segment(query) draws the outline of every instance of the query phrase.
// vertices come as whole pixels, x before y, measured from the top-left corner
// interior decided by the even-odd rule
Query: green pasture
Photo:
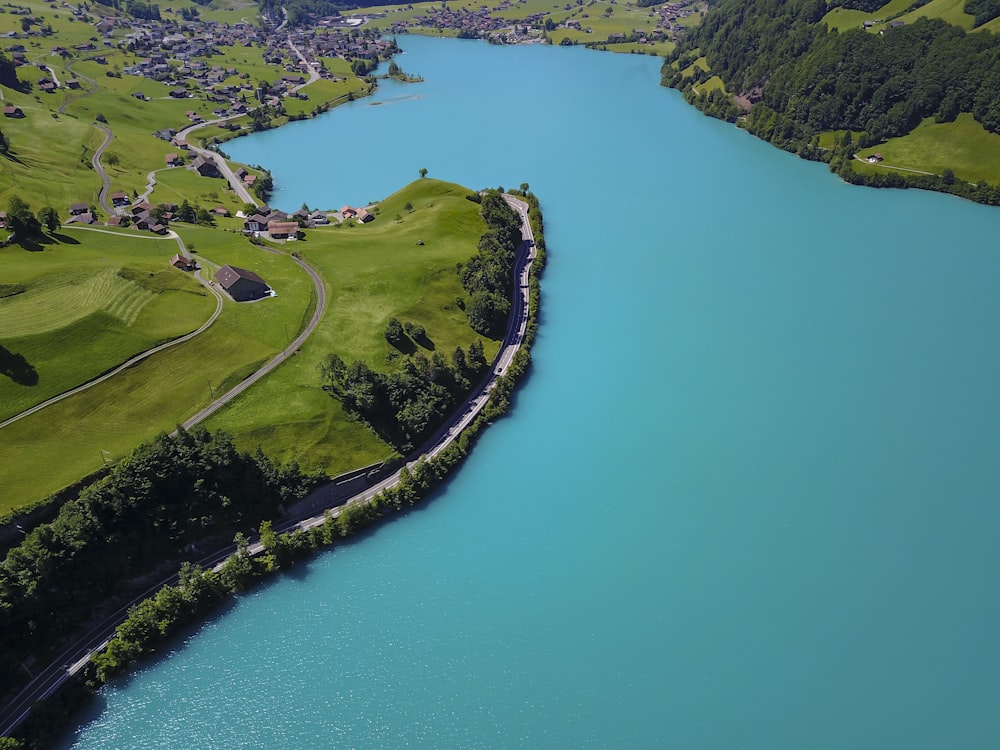
[[[891,139],[883,144],[858,152],[862,158],[879,151],[884,157],[884,164],[940,174],[946,169],[951,169],[957,178],[973,183],[984,180],[992,184],[1000,183],[1000,135],[989,133],[968,113],[963,113],[952,123],[935,123],[933,118],[927,118],[919,126],[906,136]],[[856,165],[873,171],[886,168],[880,165]]]
[[[902,15],[897,19],[906,23],[910,23],[922,17],[933,18],[939,18],[948,23],[970,31],[975,17],[964,12],[966,0],[931,0],[928,4]]]
[[[478,205],[465,199],[467,188],[424,178],[382,201],[376,220],[368,224],[307,230],[306,240],[289,244],[328,281],[328,309],[320,325],[295,357],[210,419],[209,426],[233,432],[239,445],[249,449],[259,445],[268,453],[284,459],[294,458],[309,469],[322,469],[334,474],[386,458],[392,450],[343,413],[339,404],[319,387],[318,363],[329,353],[337,353],[346,361],[360,359],[382,371],[398,363],[397,352],[385,341],[384,330],[390,317],[424,326],[434,350],[419,349],[427,356],[439,351],[448,361],[456,346],[466,348],[479,337],[468,327],[464,312],[456,306],[455,298],[464,296],[454,267],[472,256],[484,226],[478,215]],[[498,342],[483,340],[489,358],[498,350]]]
[[[7,101],[22,108],[26,115],[23,119],[5,120],[2,130],[12,144],[10,154],[0,158],[0,204],[5,209],[9,198],[17,194],[36,211],[46,205],[52,205],[65,220],[69,204],[75,202],[96,204],[101,182],[91,168],[91,156],[103,139],[103,134],[91,124],[69,116],[47,111],[25,95],[5,90]]]
[[[181,205],[186,198],[192,205],[208,209],[221,205],[227,207],[233,215],[243,207],[244,203],[233,191],[224,178],[202,177],[192,170],[185,167],[162,168],[156,172],[156,184],[149,200],[155,204],[174,204]],[[220,219],[220,226],[226,226],[225,219]]]
[[[0,297],[0,357],[19,356],[35,377],[17,377],[7,370],[0,378],[0,419],[4,419],[101,374],[134,355],[198,328],[215,308],[215,299],[189,275],[167,266],[178,245],[171,240],[65,229],[37,251],[27,251],[15,245],[0,249],[0,262],[7,291],[19,292]]]
[[[221,393],[235,385],[278,353],[307,321],[315,303],[311,280],[288,255],[271,253],[253,245],[236,233],[197,227],[176,228],[201,264],[210,270],[226,262],[256,271],[276,290],[278,296],[251,303],[226,302],[222,314],[212,327],[193,339],[155,355],[123,373],[0,430],[0,449],[6,457],[0,464],[0,513],[34,502],[100,467],[104,450],[109,458],[120,456],[161,431],[169,431]],[[173,241],[161,239],[145,241],[163,243],[157,263],[166,264],[177,247]],[[153,310],[152,302],[144,310],[134,329],[140,327]],[[78,239],[89,232],[65,228],[64,233]],[[214,310],[214,302],[208,296],[198,298],[203,306]],[[140,252],[141,239],[136,241],[135,252]],[[78,358],[85,356],[77,346]]]

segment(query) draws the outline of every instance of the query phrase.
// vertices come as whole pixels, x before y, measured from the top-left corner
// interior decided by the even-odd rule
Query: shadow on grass
[[[36,385],[40,379],[34,367],[29,363],[23,355],[11,352],[0,344],[0,373],[8,377],[19,385],[30,386]]]
[[[412,355],[417,351],[417,347],[413,340],[408,336],[404,336],[394,342],[390,342],[391,345],[401,353],[407,355]]]
[[[64,234],[58,233],[52,233],[51,238],[56,242],[63,244],[71,244],[76,245],[80,244],[79,240],[73,237]]]
[[[414,338],[415,342],[420,346],[430,351],[436,351],[436,346],[432,339],[429,338],[426,334],[418,336]]]

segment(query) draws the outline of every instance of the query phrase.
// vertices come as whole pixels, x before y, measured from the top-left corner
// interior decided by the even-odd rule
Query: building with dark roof
[[[265,281],[253,271],[227,265],[220,268],[215,275],[215,279],[224,290],[236,301],[246,301],[259,299],[267,295],[270,289]]]

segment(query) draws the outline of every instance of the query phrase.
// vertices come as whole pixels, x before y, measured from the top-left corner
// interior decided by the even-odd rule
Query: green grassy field
[[[334,474],[388,457],[393,450],[344,414],[339,404],[319,388],[318,362],[329,353],[337,353],[346,361],[360,359],[382,371],[393,366],[395,350],[385,341],[384,330],[390,317],[423,325],[434,348],[448,360],[456,347],[466,347],[479,337],[467,325],[465,313],[456,306],[455,298],[464,296],[454,266],[472,256],[484,225],[478,215],[478,206],[464,198],[467,188],[426,178],[416,182],[382,202],[377,220],[367,225],[309,230],[306,241],[289,244],[328,280],[329,308],[320,326],[295,357],[209,420],[209,426],[234,433],[238,445],[249,449],[259,445],[268,453],[284,459],[295,458],[308,469],[322,469]],[[489,358],[498,350],[498,342],[483,341]],[[409,202],[413,207],[412,213],[404,207]]]
[[[222,392],[235,385],[282,349],[306,322],[315,304],[311,281],[288,255],[266,252],[234,233],[206,228],[175,226],[204,266],[211,269],[218,264],[231,263],[256,271],[277,291],[278,296],[250,304],[227,302],[217,322],[200,336],[155,355],[115,377],[0,430],[0,449],[6,457],[0,464],[0,513],[38,500],[100,467],[103,449],[110,457],[123,455],[141,441],[170,430]],[[177,247],[171,240],[148,240],[164,244],[155,270],[163,268]],[[199,298],[205,306],[215,307],[208,297]],[[142,311],[142,317],[151,314],[152,302]],[[77,357],[84,357],[87,350],[75,347]],[[72,236],[80,239],[86,230],[76,230]],[[142,252],[137,243],[133,252]]]
[[[0,298],[1,344],[9,354],[22,356],[35,375],[27,377],[0,376],[0,419],[6,418],[92,378],[140,352],[198,328],[216,307],[214,297],[187,275],[167,266],[177,247],[171,239],[148,239],[66,229],[40,251],[28,252],[15,245],[0,249],[4,284],[20,292]]]
[[[946,169],[952,169],[957,178],[973,183],[984,180],[993,184],[1000,182],[1000,135],[989,133],[967,113],[963,113],[952,123],[935,123],[933,118],[927,118],[911,133],[903,137],[891,139],[883,144],[859,151],[859,155],[864,157],[877,152],[883,153],[886,164],[940,174]],[[857,164],[859,171],[884,169],[884,167]]]
[[[967,30],[971,29],[974,20],[973,16],[964,12],[966,0],[932,0],[927,4],[898,18],[905,23],[910,23],[922,17],[933,18],[939,18],[949,23]]]

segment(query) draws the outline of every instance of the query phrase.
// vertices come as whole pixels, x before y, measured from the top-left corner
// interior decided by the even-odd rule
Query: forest
[[[838,153],[822,153],[814,147],[814,136],[825,131],[849,130],[854,132],[853,145],[861,149],[910,132],[926,118],[933,117],[936,122],[951,122],[961,113],[971,113],[988,132],[1000,133],[1000,47],[992,33],[966,31],[937,19],[924,18],[874,33],[858,28],[840,32],[820,23],[829,6],[821,0],[723,0],[706,15],[703,24],[683,39],[664,67],[664,84],[684,90],[688,100],[714,116],[732,120],[745,113],[741,124],[757,136],[809,158],[831,161],[833,170],[842,168]],[[699,95],[693,88],[712,74],[718,75],[735,98],[717,91]],[[973,8],[985,18],[992,12],[992,0],[981,0]],[[704,56],[712,73],[688,67],[700,56]],[[847,0],[842,6],[869,9],[863,1]]]
[[[47,658],[51,649],[92,618],[108,599],[122,592],[129,580],[149,574],[168,561],[174,570],[184,557],[198,558],[203,544],[208,549],[229,542],[237,529],[254,530],[262,519],[277,515],[282,504],[302,497],[320,478],[305,475],[293,464],[281,468],[262,454],[240,453],[226,433],[210,433],[201,428],[160,437],[138,448],[111,469],[110,474],[84,490],[77,499],[66,503],[53,521],[27,532],[22,542],[10,550],[0,566],[0,674],[0,694],[5,694],[26,676],[18,665]]]

